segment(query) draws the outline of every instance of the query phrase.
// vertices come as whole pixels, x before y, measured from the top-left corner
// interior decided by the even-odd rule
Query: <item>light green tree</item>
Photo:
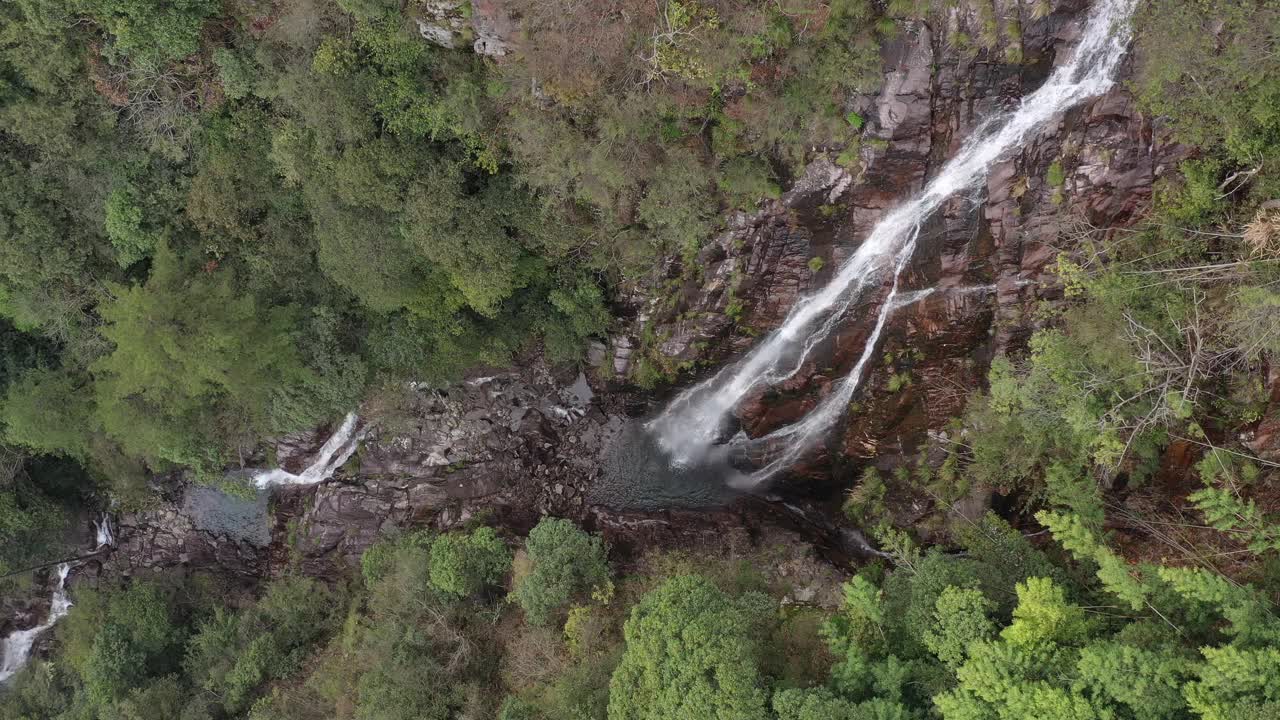
[[[450,533],[436,538],[430,548],[430,573],[431,585],[442,592],[461,597],[475,595],[487,587],[500,583],[511,564],[512,554],[492,528],[480,527],[468,534]]]
[[[1083,610],[1067,601],[1064,590],[1048,578],[1030,578],[1024,583],[1020,583],[1016,588],[1018,603],[1013,612],[1013,622],[1001,632],[1001,637],[1012,645],[1031,648],[1047,644],[1071,644],[1082,640],[1087,632]]]
[[[225,274],[210,273],[186,274],[174,253],[162,248],[156,254],[151,276],[145,285],[116,289],[114,299],[102,306],[103,335],[115,345],[113,351],[93,364],[98,417],[105,431],[129,453],[144,458],[154,466],[170,463],[207,471],[221,466],[247,441],[272,428],[269,413],[271,398],[283,389],[310,379],[291,340],[290,329],[296,322],[296,312],[290,307],[260,307],[253,297],[238,293]]]
[[[608,720],[675,720],[687,718],[705,718],[717,720],[763,720],[767,718],[766,695],[758,667],[758,638],[752,637],[752,618],[734,601],[702,576],[683,576],[670,579],[646,595],[633,609],[623,629],[627,647],[610,683]]]
[[[545,518],[530,531],[526,544],[526,550],[531,567],[526,576],[518,578],[513,593],[515,600],[524,610],[530,622],[541,625],[549,623],[558,611],[563,609],[575,595],[582,594],[607,581],[609,574],[604,543],[599,537],[588,534],[566,519]]]

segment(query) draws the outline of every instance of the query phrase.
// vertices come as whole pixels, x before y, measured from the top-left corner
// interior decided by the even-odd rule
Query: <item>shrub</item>
[[[753,206],[761,198],[777,198],[781,196],[781,190],[774,178],[773,173],[766,161],[752,157],[738,157],[726,163],[721,169],[717,182],[719,188],[729,199],[732,204],[739,207]]]
[[[1046,174],[1046,182],[1052,188],[1059,188],[1064,185],[1066,177],[1062,164],[1060,160],[1054,160],[1047,169]]]

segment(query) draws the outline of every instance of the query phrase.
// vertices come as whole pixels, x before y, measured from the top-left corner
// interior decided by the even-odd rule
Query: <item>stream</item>
[[[5,683],[23,667],[29,659],[32,648],[38,637],[51,628],[68,613],[72,605],[66,591],[66,581],[71,568],[71,563],[63,563],[58,566],[58,580],[52,595],[49,614],[43,623],[32,628],[13,632],[3,640],[3,651],[0,663],[0,684]]]

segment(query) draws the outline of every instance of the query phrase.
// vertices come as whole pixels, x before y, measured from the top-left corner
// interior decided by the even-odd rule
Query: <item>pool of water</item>
[[[590,502],[619,510],[704,509],[724,506],[742,493],[734,487],[741,484],[747,475],[734,468],[729,446],[714,448],[695,464],[673,468],[670,457],[658,444],[655,438],[645,431],[641,422],[632,420],[617,436],[602,458],[602,474],[593,487],[589,497]]]
[[[216,534],[225,534],[257,546],[265,546],[271,542],[270,522],[268,511],[269,490],[255,489],[253,497],[242,497],[226,493],[215,487],[194,484],[187,490],[183,499],[183,509],[199,529]]]

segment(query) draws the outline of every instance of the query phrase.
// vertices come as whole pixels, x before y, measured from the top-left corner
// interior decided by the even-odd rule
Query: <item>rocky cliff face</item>
[[[188,504],[121,519],[120,549],[107,564],[125,573],[168,564],[225,566],[245,574],[273,573],[295,565],[315,574],[352,562],[380,535],[404,526],[452,527],[483,514],[519,531],[545,513],[570,516],[604,532],[618,548],[637,543],[681,543],[763,528],[816,539],[833,558],[866,550],[824,510],[869,462],[892,467],[908,457],[938,457],[946,421],[961,411],[967,394],[982,384],[991,357],[1020,349],[1037,326],[1035,308],[1062,295],[1052,267],[1057,252],[1070,249],[1081,226],[1119,228],[1137,218],[1150,201],[1153,183],[1183,156],[1137,109],[1123,86],[1072,111],[998,166],[978,192],[954,198],[926,226],[905,280],[905,291],[933,288],[933,292],[895,311],[863,390],[840,428],[765,498],[745,498],[714,512],[610,510],[598,491],[610,446],[634,422],[661,402],[632,384],[645,364],[659,366],[682,383],[731,359],[780,323],[799,296],[821,285],[891,206],[922,185],[986,117],[1016,102],[1044,79],[1077,37],[1087,2],[1064,0],[1045,18],[1024,21],[1022,59],[1015,64],[960,51],[948,39],[947,28],[914,23],[883,49],[884,83],[878,92],[848,101],[867,121],[858,167],[845,168],[822,156],[813,161],[782,198],[727,217],[724,230],[706,245],[692,268],[670,259],[668,279],[680,282],[677,294],[627,287],[618,302],[626,311],[618,333],[593,350],[586,374],[558,376],[536,359],[474,377],[449,390],[410,389],[403,419],[373,428],[354,468],[321,486],[277,489],[263,529],[246,534],[194,519]],[[876,312],[872,303],[850,312],[826,355],[815,359],[788,383],[748,398],[737,418],[748,435],[759,435],[799,418],[857,358]],[[517,24],[494,3],[474,2],[467,18],[451,3],[423,4],[423,35],[443,45],[472,37],[479,53],[513,50]],[[929,511],[928,498],[902,498],[905,521]],[[321,437],[282,445],[279,457],[303,456]],[[475,31],[498,16],[491,39]]]
[[[888,468],[937,446],[945,422],[960,411],[968,394],[983,383],[992,356],[1020,350],[1037,326],[1036,307],[1062,297],[1053,268],[1058,251],[1071,251],[1083,227],[1120,228],[1137,219],[1150,202],[1153,184],[1183,156],[1135,106],[1122,81],[1111,92],[1069,112],[1022,149],[998,164],[978,192],[954,198],[925,227],[903,284],[906,292],[931,288],[934,292],[895,311],[855,406],[827,445],[794,471],[781,489],[821,495],[850,485],[860,466],[874,461]],[[628,338],[614,340],[615,347],[640,347],[647,360],[666,368],[716,367],[732,358],[760,334],[776,328],[799,296],[822,285],[890,207],[924,183],[982,121],[1034,89],[1063,58],[1079,34],[1087,2],[1061,2],[1049,16],[1023,24],[1023,59],[1016,65],[975,58],[952,47],[942,32],[922,23],[908,28],[883,50],[885,80],[879,92],[850,102],[867,121],[859,168],[845,170],[820,157],[787,195],[751,215],[732,217],[728,229],[699,256],[697,272],[673,266],[671,276],[685,278],[678,298],[652,298],[636,313],[640,319]],[[758,436],[800,418],[856,362],[875,315],[874,300],[849,313],[829,349],[782,386],[760,391],[740,408],[737,419],[750,436]]]

